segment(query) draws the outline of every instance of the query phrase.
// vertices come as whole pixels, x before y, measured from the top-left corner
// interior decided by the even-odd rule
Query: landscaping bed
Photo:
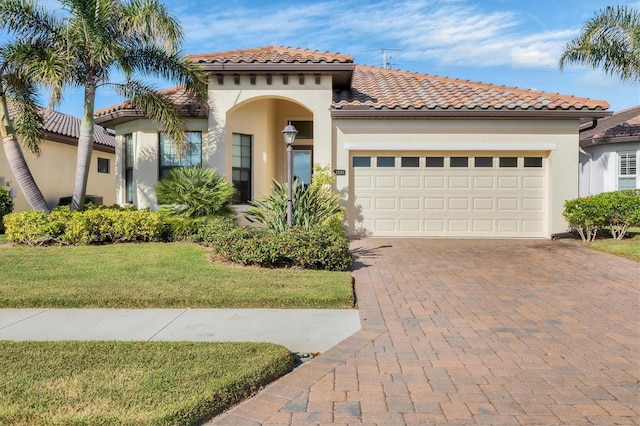
[[[253,394],[263,386],[293,369],[293,356],[285,347],[268,343],[112,342],[16,342],[0,341],[0,369],[3,373],[0,382],[0,424],[22,425],[43,424],[140,425],[201,424],[230,406]]]

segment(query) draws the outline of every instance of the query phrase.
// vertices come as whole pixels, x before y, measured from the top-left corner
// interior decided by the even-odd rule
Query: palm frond
[[[4,89],[4,92],[11,103],[15,111],[13,122],[13,126],[18,140],[23,147],[28,151],[36,155],[40,155],[40,143],[43,137],[44,127],[43,119],[40,113],[40,108],[38,104],[37,88],[35,84],[23,75],[19,73],[14,73],[15,69],[6,69],[2,76]]]
[[[29,41],[35,39],[47,40],[52,43],[61,39],[64,26],[63,21],[54,14],[50,13],[46,8],[32,1],[26,0],[4,0],[0,2],[0,26],[6,29],[22,41]]]
[[[136,109],[143,111],[150,119],[158,123],[160,130],[167,132],[173,139],[178,149],[183,150],[185,147],[185,124],[178,109],[168,98],[157,92],[155,88],[138,81],[130,80],[124,84],[112,85],[117,93],[127,98],[132,102]]]
[[[120,28],[122,33],[135,39],[143,44],[154,45],[160,45],[166,50],[172,53],[176,53],[183,40],[183,31],[177,19],[169,13],[165,6],[156,0],[132,0],[122,4],[121,9],[122,16],[120,22]]]
[[[560,69],[564,69],[567,64],[573,63],[591,66],[593,68],[601,68],[606,74],[619,76],[622,80],[635,81],[640,81],[640,14],[635,9],[624,6],[608,7],[586,23],[578,38],[572,40],[565,46],[559,62]]]

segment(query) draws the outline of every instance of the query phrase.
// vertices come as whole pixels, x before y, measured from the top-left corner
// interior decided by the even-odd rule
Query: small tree
[[[601,198],[606,207],[607,213],[605,219],[605,224],[609,229],[613,238],[619,240],[623,239],[630,227],[640,225],[640,192],[635,190],[623,190],[599,194],[595,197]]]
[[[589,242],[595,240],[598,231],[604,227],[606,221],[607,213],[606,205],[601,198],[591,197],[579,198],[566,201],[564,205],[563,216],[571,228],[577,231],[583,242]]]

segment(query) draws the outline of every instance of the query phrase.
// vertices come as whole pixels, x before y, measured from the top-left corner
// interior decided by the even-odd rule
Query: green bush
[[[29,211],[7,215],[7,236],[12,242],[31,246],[59,243],[75,245],[83,245],[101,243],[140,242],[149,241],[162,241],[166,232],[162,217],[156,212],[131,208],[108,207],[100,206],[90,207],[82,211],[70,212],[68,205],[54,209],[50,214],[37,211]]]
[[[0,186],[0,233],[4,232],[4,226],[3,217],[8,214],[12,213],[14,206],[13,201],[11,197],[9,192],[9,188],[4,186]]]
[[[340,196],[332,191],[331,186],[336,179],[328,171],[328,167],[322,167],[315,165],[311,184],[307,187],[298,180],[294,181],[292,187],[292,225],[307,230],[317,226],[330,224],[332,228],[337,227],[342,228],[345,210],[340,204]],[[276,233],[284,232],[287,228],[287,202],[288,196],[286,183],[274,182],[271,193],[252,202],[252,206],[247,212],[247,216],[263,224],[270,231]]]
[[[568,200],[564,204],[563,216],[569,224],[570,228],[577,231],[583,241],[588,242],[595,240],[598,231],[606,227],[610,229],[612,236],[617,239],[622,239],[626,233],[629,227],[640,225],[640,192],[635,190],[623,190],[614,192],[602,193],[587,197]]]
[[[599,194],[594,197],[602,198],[603,202],[606,206],[607,210],[605,221],[605,225],[611,232],[614,239],[621,240],[626,234],[630,227],[640,225],[640,191],[636,190],[622,190],[618,191]]]
[[[224,177],[217,174],[215,169],[195,166],[175,168],[171,170],[168,175],[157,184],[155,191],[158,201],[160,210],[165,216],[175,235],[175,239],[190,239],[202,224],[203,218],[214,216],[227,216],[232,215],[231,202],[235,194],[235,188]]]
[[[192,240],[195,242],[211,242],[232,231],[238,227],[234,219],[230,217],[211,216],[203,219],[198,225],[197,229],[191,230]]]
[[[307,269],[317,269],[342,271],[350,269],[352,262],[352,255],[349,249],[349,240],[344,231],[336,232],[326,226],[321,226],[310,229],[295,227],[276,234],[265,229],[250,227],[237,227],[229,231],[223,230],[210,234],[210,238],[202,240],[211,244],[215,255],[243,265],[255,265],[265,267],[299,267]]]

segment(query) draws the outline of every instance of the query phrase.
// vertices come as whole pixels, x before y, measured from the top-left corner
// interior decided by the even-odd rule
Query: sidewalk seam
[[[190,309],[185,309],[181,312],[174,318],[166,324],[155,333],[149,338],[148,337],[147,341],[152,341],[152,339],[158,335],[179,318]]]

